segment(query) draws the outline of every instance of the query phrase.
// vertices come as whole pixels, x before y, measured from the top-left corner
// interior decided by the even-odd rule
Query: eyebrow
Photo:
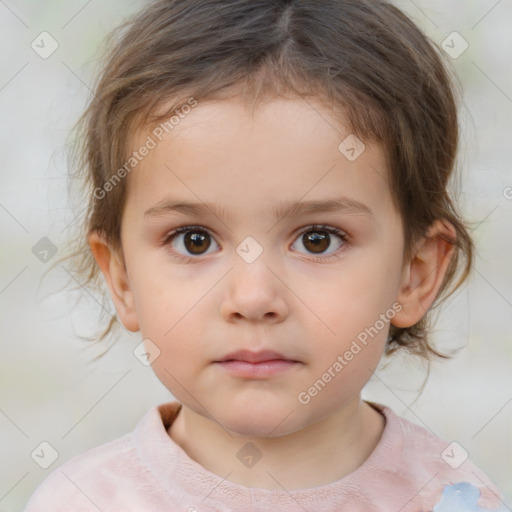
[[[342,212],[348,214],[354,214],[363,215],[369,218],[373,218],[373,212],[368,206],[358,201],[344,197],[321,200],[300,201],[296,202],[293,201],[281,203],[273,212],[276,219],[288,216],[308,215],[320,212]],[[174,213],[180,213],[184,215],[204,215],[211,213],[220,218],[225,217],[230,218],[231,215],[227,212],[225,208],[220,207],[216,204],[207,202],[195,202],[172,200],[166,200],[145,211],[144,217],[156,217]]]

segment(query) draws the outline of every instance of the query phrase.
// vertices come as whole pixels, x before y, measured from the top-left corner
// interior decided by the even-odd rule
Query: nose
[[[244,319],[253,322],[259,322],[278,323],[283,321],[289,314],[286,296],[287,289],[278,270],[269,268],[265,259],[262,254],[255,262],[248,263],[237,256],[233,270],[227,275],[228,283],[221,307],[221,315],[228,322],[240,321]]]

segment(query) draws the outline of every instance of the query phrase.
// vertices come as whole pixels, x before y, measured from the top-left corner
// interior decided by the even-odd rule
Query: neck
[[[218,423],[195,412],[184,405],[168,430],[169,435],[191,458],[208,470],[232,482],[246,486],[267,489],[300,489],[324,485],[338,480],[357,469],[369,456],[380,440],[385,423],[384,416],[358,397],[339,411],[299,431],[279,437],[255,437],[239,436],[222,428]]]

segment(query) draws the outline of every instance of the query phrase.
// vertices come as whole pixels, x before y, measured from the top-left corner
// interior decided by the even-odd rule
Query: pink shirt
[[[460,446],[443,441],[424,429],[396,415],[387,407],[372,403],[387,419],[381,440],[369,457],[357,470],[330,484],[299,490],[270,490],[248,487],[231,482],[207,470],[190,458],[182,448],[168,435],[167,430],[179,411],[181,403],[170,402],[151,409],[130,434],[94,448],[69,460],[54,471],[43,481],[27,504],[25,512],[171,512],[175,511],[188,512],[223,511],[250,512],[262,511],[361,512],[383,511],[390,512],[467,512],[504,509],[501,494],[489,479],[469,460],[462,461],[465,455]]]

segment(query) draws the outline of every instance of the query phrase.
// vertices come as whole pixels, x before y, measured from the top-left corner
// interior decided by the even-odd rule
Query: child
[[[361,392],[383,355],[405,350],[428,359],[439,354],[430,343],[427,330],[428,309],[465,279],[471,266],[472,241],[447,192],[458,144],[457,113],[451,82],[437,50],[408,18],[392,5],[379,0],[160,0],[146,7],[130,21],[109,56],[83,120],[83,169],[89,204],[86,232],[77,262],[92,284],[102,271],[121,322],[129,331],[141,331],[144,357],[176,400],[150,410],[133,432],[69,460],[47,478],[29,501],[25,511],[350,511],[465,511],[498,510],[503,505],[498,489],[470,462],[461,445],[446,442],[395,414],[386,406],[361,400]]]

